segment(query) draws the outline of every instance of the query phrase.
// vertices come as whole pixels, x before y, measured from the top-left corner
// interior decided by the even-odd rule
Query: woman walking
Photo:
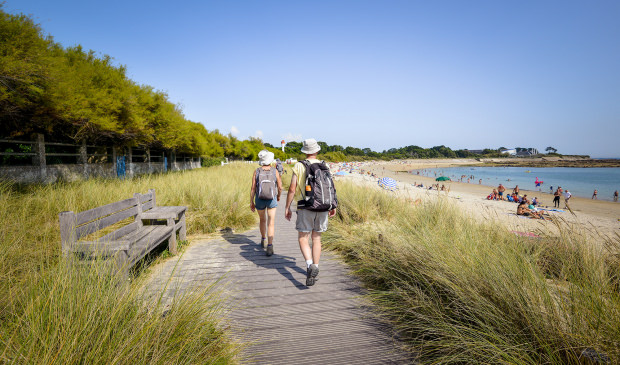
[[[266,249],[267,256],[273,255],[273,241],[275,229],[275,219],[277,203],[280,199],[282,188],[282,184],[280,175],[276,168],[271,165],[274,160],[274,153],[262,149],[258,154],[260,168],[254,171],[252,178],[252,183],[250,199],[250,207],[252,212],[258,211],[260,221],[259,225],[261,236],[261,246]],[[266,237],[268,245],[265,245]]]

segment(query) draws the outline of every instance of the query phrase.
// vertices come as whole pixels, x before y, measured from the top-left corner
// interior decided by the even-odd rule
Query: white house
[[[507,154],[511,156],[515,156],[517,153],[516,149],[502,149],[501,148],[500,153],[505,154]]]

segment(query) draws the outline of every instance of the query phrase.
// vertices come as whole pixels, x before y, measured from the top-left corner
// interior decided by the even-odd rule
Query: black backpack
[[[272,168],[269,170],[265,170],[259,167],[256,171],[256,195],[259,199],[266,200],[270,200],[274,199],[277,195],[277,184],[276,169]]]
[[[319,212],[328,211],[334,209],[338,206],[336,191],[330,171],[324,161],[315,163],[311,163],[307,160],[300,162],[306,167],[307,174],[305,187],[301,190],[305,190],[305,196],[303,200],[298,201],[298,209],[305,209]]]

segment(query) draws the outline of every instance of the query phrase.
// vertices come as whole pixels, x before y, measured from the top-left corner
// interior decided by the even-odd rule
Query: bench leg
[[[181,227],[179,231],[179,239],[182,240],[186,240],[186,222],[185,213],[183,213],[180,219]]]
[[[127,282],[129,279],[129,273],[128,256],[125,251],[121,251],[116,253],[114,257],[114,272],[118,275],[121,282]]]
[[[168,218],[167,221],[167,225],[172,227],[173,228],[170,239],[169,240],[169,252],[174,255],[178,254],[177,253],[177,249],[176,232],[175,222],[174,218]]]

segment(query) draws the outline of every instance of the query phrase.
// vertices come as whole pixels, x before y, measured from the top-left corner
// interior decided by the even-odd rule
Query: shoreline
[[[434,178],[409,173],[408,171],[417,169],[451,167],[463,166],[467,163],[467,159],[450,160],[409,160],[402,162],[363,162],[357,163],[360,169],[374,173],[377,178],[386,177],[392,178],[399,182],[399,193],[414,201],[418,199],[425,200],[443,196],[453,199],[458,206],[473,217],[483,221],[491,219],[500,221],[510,229],[518,231],[546,231],[554,234],[558,234],[557,227],[550,221],[545,221],[515,216],[517,204],[512,202],[487,200],[487,195],[493,190],[492,186],[454,181],[436,182]],[[562,197],[560,208],[565,212],[550,212],[551,215],[570,224],[576,224],[587,230],[593,229],[601,234],[610,235],[620,234],[620,204],[609,201],[591,199],[572,196],[570,203],[572,213],[568,210],[564,210],[564,201]],[[532,191],[521,189],[520,193],[532,198],[536,196],[540,199],[542,207],[553,208],[553,195],[547,192]],[[341,179],[344,181],[348,179],[377,187],[376,179],[369,176],[354,173]],[[447,191],[428,190],[428,186],[436,183],[445,184]],[[417,188],[412,186],[414,182],[424,184],[425,188]]]

